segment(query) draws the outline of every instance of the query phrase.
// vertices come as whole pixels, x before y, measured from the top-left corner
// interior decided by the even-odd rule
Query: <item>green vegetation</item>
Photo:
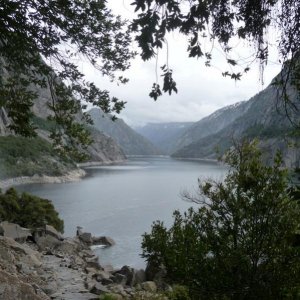
[[[206,67],[212,66],[214,55],[222,49],[224,53],[224,60],[229,66],[221,71],[223,77],[228,77],[235,80],[239,80],[248,72],[254,61],[260,61],[262,69],[261,73],[269,58],[269,29],[276,35],[276,47],[280,61],[288,71],[286,76],[280,77],[277,82],[283,89],[280,100],[286,105],[297,111],[298,103],[290,103],[285,91],[287,80],[299,91],[300,66],[297,62],[299,58],[300,40],[300,21],[299,2],[282,0],[267,1],[237,0],[233,1],[229,0],[203,1],[193,0],[173,1],[151,0],[135,0],[132,4],[137,12],[137,16],[133,21],[132,27],[136,34],[136,39],[141,50],[141,56],[145,61],[158,55],[159,49],[168,44],[168,33],[178,30],[182,35],[186,36],[187,51],[190,58],[203,58]],[[163,92],[171,94],[173,91],[177,92],[176,84],[173,78],[171,63],[167,54],[165,65],[161,67],[163,80],[162,89],[156,81],[149,96],[156,100]],[[236,39],[251,45],[253,49],[252,57],[241,57],[241,53],[236,51]],[[221,47],[215,47],[216,43]]]
[[[166,296],[167,296],[169,300],[189,300],[191,299],[189,295],[188,290],[186,287],[179,285],[174,285],[171,292],[166,292]]]
[[[0,174],[0,178],[5,178],[22,176],[44,175],[60,176],[70,167],[67,163],[63,164],[59,163],[51,144],[44,140],[38,137],[34,138],[27,138],[15,136],[2,136],[0,139],[0,163],[1,167]]]
[[[55,122],[50,120],[45,119],[35,116],[32,119],[33,124],[39,129],[44,130],[50,132],[55,129]]]
[[[101,295],[99,298],[99,300],[118,300],[118,296],[117,296],[113,294],[103,294],[105,295]]]
[[[15,133],[30,137],[35,136],[35,129],[31,107],[38,98],[40,91],[46,92],[45,96],[49,101],[49,108],[52,112],[51,117],[58,125],[52,134],[53,142],[61,152],[68,152],[70,144],[74,151],[76,145],[87,145],[90,141],[89,136],[82,123],[84,121],[89,122],[89,117],[81,111],[89,104],[99,107],[105,112],[119,113],[126,103],[110,96],[108,91],[100,89],[92,82],[87,81],[75,62],[75,58],[84,57],[103,75],[118,83],[126,83],[127,79],[115,74],[126,70],[130,65],[129,60],[135,55],[130,46],[131,40],[126,22],[112,14],[105,1],[92,0],[88,1],[50,1],[20,0],[15,1],[3,0],[0,5],[0,9],[3,14],[1,20],[0,67],[2,71],[0,77],[0,106],[4,107],[8,113],[8,117],[13,121],[9,126]],[[42,57],[51,62],[51,67],[43,61]],[[61,48],[62,44],[69,45]],[[77,117],[82,116],[82,121]]]
[[[64,227],[64,222],[60,219],[58,214],[55,210],[53,205],[50,200],[40,198],[36,196],[30,195],[26,193],[19,195],[15,189],[11,188],[3,194],[0,190],[0,220],[3,220],[19,224],[20,226],[32,229],[42,227],[47,224],[52,226],[59,231],[63,233]]]
[[[295,130],[296,129],[294,129],[290,127],[289,128],[279,127],[271,126],[273,127],[266,127],[262,124],[257,124],[247,128],[247,129],[244,133],[244,137],[247,138],[272,138],[277,137],[275,138],[292,136]]]
[[[168,230],[162,222],[157,221],[153,225],[151,234],[145,233],[142,241],[143,256],[152,267],[157,268],[163,265],[167,272],[167,280],[171,283],[177,283],[187,287],[192,299],[300,299],[300,246],[294,242],[300,227],[300,208],[299,193],[292,192],[288,185],[287,176],[287,171],[281,168],[281,159],[279,154],[275,159],[273,166],[265,166],[261,161],[261,154],[254,143],[245,143],[226,153],[225,162],[231,167],[223,183],[210,180],[199,183],[199,190],[196,196],[185,193],[184,198],[202,205],[199,209],[191,208],[183,214],[178,211],[174,211],[174,223]]]

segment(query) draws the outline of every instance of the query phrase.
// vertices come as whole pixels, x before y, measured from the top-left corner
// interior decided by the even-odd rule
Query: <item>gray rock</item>
[[[98,282],[91,288],[90,292],[94,294],[99,295],[104,294],[109,292],[109,291],[105,286]]]
[[[29,284],[21,280],[17,277],[10,274],[2,270],[0,270],[0,299],[7,300],[18,300],[16,299],[23,300],[27,299],[34,300],[41,300],[46,298],[42,297],[36,293],[35,289]]]
[[[56,238],[50,235],[46,235],[37,238],[36,236],[36,243],[40,251],[44,251],[48,249],[53,249],[58,246],[61,242]]]
[[[97,271],[96,280],[98,281],[102,281],[104,279],[110,279],[111,275],[110,277],[110,274],[104,271]]]
[[[82,242],[88,245],[92,245],[93,243],[93,241],[91,233],[85,232],[82,233],[78,236],[81,242]]]
[[[0,223],[0,231],[1,231],[3,236],[11,238],[19,242],[24,242],[26,241],[28,237],[32,236],[30,230],[26,228],[23,228],[17,224],[6,222],[8,221],[5,221]]]
[[[141,283],[146,281],[146,275],[144,270],[142,269],[138,270],[135,270],[134,282],[133,284],[134,286],[138,284],[142,284]]]
[[[122,285],[118,284],[119,285],[114,285],[110,286],[111,293],[112,292],[117,294],[121,294],[121,295],[126,297],[126,292],[124,291],[124,287]]]
[[[105,272],[112,273],[114,270],[113,266],[111,265],[104,265],[103,268]]]
[[[85,269],[86,273],[92,275],[92,276],[95,275],[96,276],[98,272],[99,271],[94,268],[90,267],[86,267]]]
[[[45,228],[45,234],[52,236],[57,239],[61,241],[64,240],[64,239],[61,233],[58,232],[54,227],[50,225],[46,225]]]
[[[124,266],[118,271],[116,272],[123,275],[126,277],[126,285],[131,286],[135,285],[134,284],[135,278],[135,271],[134,269],[130,267],[125,265],[126,266]]]
[[[95,245],[100,245],[111,246],[115,245],[115,241],[111,238],[106,236],[102,236],[98,237],[92,237],[92,244]]]
[[[17,242],[11,238],[5,237],[0,237],[0,258],[5,259],[12,259],[11,262],[13,262],[13,257],[18,260],[19,263],[23,263],[28,265],[30,267],[40,267],[42,263],[41,260],[41,254],[38,252],[32,249],[27,245],[25,244],[21,244]],[[12,254],[14,255],[9,255]]]
[[[101,283],[104,285],[108,285],[113,283],[113,280],[108,278],[108,279],[105,278],[101,280]]]
[[[123,286],[126,284],[127,280],[126,276],[122,274],[118,273],[116,273],[113,278],[113,281],[118,284],[121,284]]]
[[[100,271],[101,267],[99,263],[99,258],[96,256],[92,256],[94,257],[88,258],[85,259],[86,265],[87,267],[92,268],[99,269]]]

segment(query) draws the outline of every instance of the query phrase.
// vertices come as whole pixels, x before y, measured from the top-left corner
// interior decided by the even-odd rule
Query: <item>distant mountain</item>
[[[253,97],[248,101],[242,102],[232,106],[228,106],[199,121],[182,135],[179,139],[178,144],[183,146],[173,153],[173,157],[208,158],[216,158],[216,148],[221,154],[231,146],[233,139],[238,139],[246,138],[250,139],[257,138],[260,140],[260,146],[264,151],[266,160],[270,159],[278,149],[282,152],[286,167],[299,167],[300,163],[300,152],[298,144],[299,140],[292,135],[294,128],[286,115],[286,108],[282,102],[278,101],[278,88],[271,84],[264,90]],[[291,101],[299,103],[299,94],[290,86],[288,86],[288,93]],[[288,110],[290,116],[295,123],[300,123],[299,115]]]
[[[216,133],[247,112],[250,105],[247,101],[243,101],[220,109],[208,116],[195,123],[179,136],[173,146],[173,153],[184,147],[192,143],[212,134]]]
[[[149,123],[144,126],[135,128],[136,131],[151,141],[154,145],[160,149],[166,154],[170,154],[174,152],[174,148],[177,143],[178,139],[186,130],[192,126],[193,122],[171,122],[169,123]]]
[[[122,119],[117,119],[116,121],[112,121],[110,115],[105,114],[98,109],[94,108],[87,112],[91,115],[91,117],[94,123],[93,127],[102,132],[116,141],[120,146],[126,155],[157,155],[161,154],[161,151],[151,143],[151,142],[128,126]]]

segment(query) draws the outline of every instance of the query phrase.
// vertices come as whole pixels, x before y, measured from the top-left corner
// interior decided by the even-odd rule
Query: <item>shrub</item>
[[[36,196],[24,193],[20,196],[14,188],[9,188],[4,195],[1,191],[0,194],[0,220],[16,223],[24,227],[33,229],[37,228],[42,227],[46,224],[52,225],[56,229],[61,232],[63,232],[64,226],[63,220],[60,219],[59,216],[50,200],[40,198]]]
[[[191,299],[189,295],[188,289],[186,287],[179,285],[175,285],[174,284],[173,289],[171,292],[167,292],[167,294],[166,294],[169,300],[189,300]]]
[[[162,222],[154,222],[151,234],[144,234],[142,245],[143,251],[142,255],[150,265],[157,266],[164,265],[167,271],[167,279],[172,283],[176,283],[187,286],[193,299],[282,299],[298,291],[300,279],[300,247],[293,242],[300,225],[300,205],[295,193],[291,194],[287,180],[287,171],[281,168],[281,160],[278,154],[275,159],[273,166],[265,166],[261,160],[261,154],[253,143],[246,143],[228,152],[225,161],[231,167],[223,183],[210,180],[199,182],[199,190],[196,196],[186,194],[185,198],[201,205],[199,209],[191,208],[182,215],[178,210],[174,214],[174,223],[168,230]]]

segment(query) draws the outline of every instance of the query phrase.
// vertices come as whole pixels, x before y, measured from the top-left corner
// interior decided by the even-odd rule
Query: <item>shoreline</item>
[[[106,162],[94,161],[82,163],[78,163],[75,165],[79,168],[86,168],[96,166],[105,166],[118,164],[123,163],[127,161],[127,159],[123,160],[110,161]]]
[[[0,179],[0,189],[7,189],[11,187],[26,184],[37,184],[35,183],[41,184],[50,183],[52,184],[57,183],[57,184],[61,183],[74,182],[78,181],[87,176],[87,172],[82,168],[86,168],[94,166],[104,166],[118,164],[123,163],[127,160],[119,160],[115,161],[103,162],[92,161],[94,162],[81,163],[77,164],[77,169],[73,169],[69,171],[65,174],[60,176],[36,175],[32,176],[25,176],[15,177],[4,179]]]
[[[61,176],[36,175],[32,176],[24,176],[16,177],[0,180],[0,188],[2,189],[6,189],[11,187],[25,184],[29,184],[40,183],[40,184],[47,183],[62,183],[78,181],[85,177],[87,173],[82,169],[74,169]]]
[[[212,162],[220,163],[220,160],[211,158],[192,158],[194,157],[189,158],[183,157],[175,157],[169,156],[172,158],[177,160],[181,160],[196,161]]]

